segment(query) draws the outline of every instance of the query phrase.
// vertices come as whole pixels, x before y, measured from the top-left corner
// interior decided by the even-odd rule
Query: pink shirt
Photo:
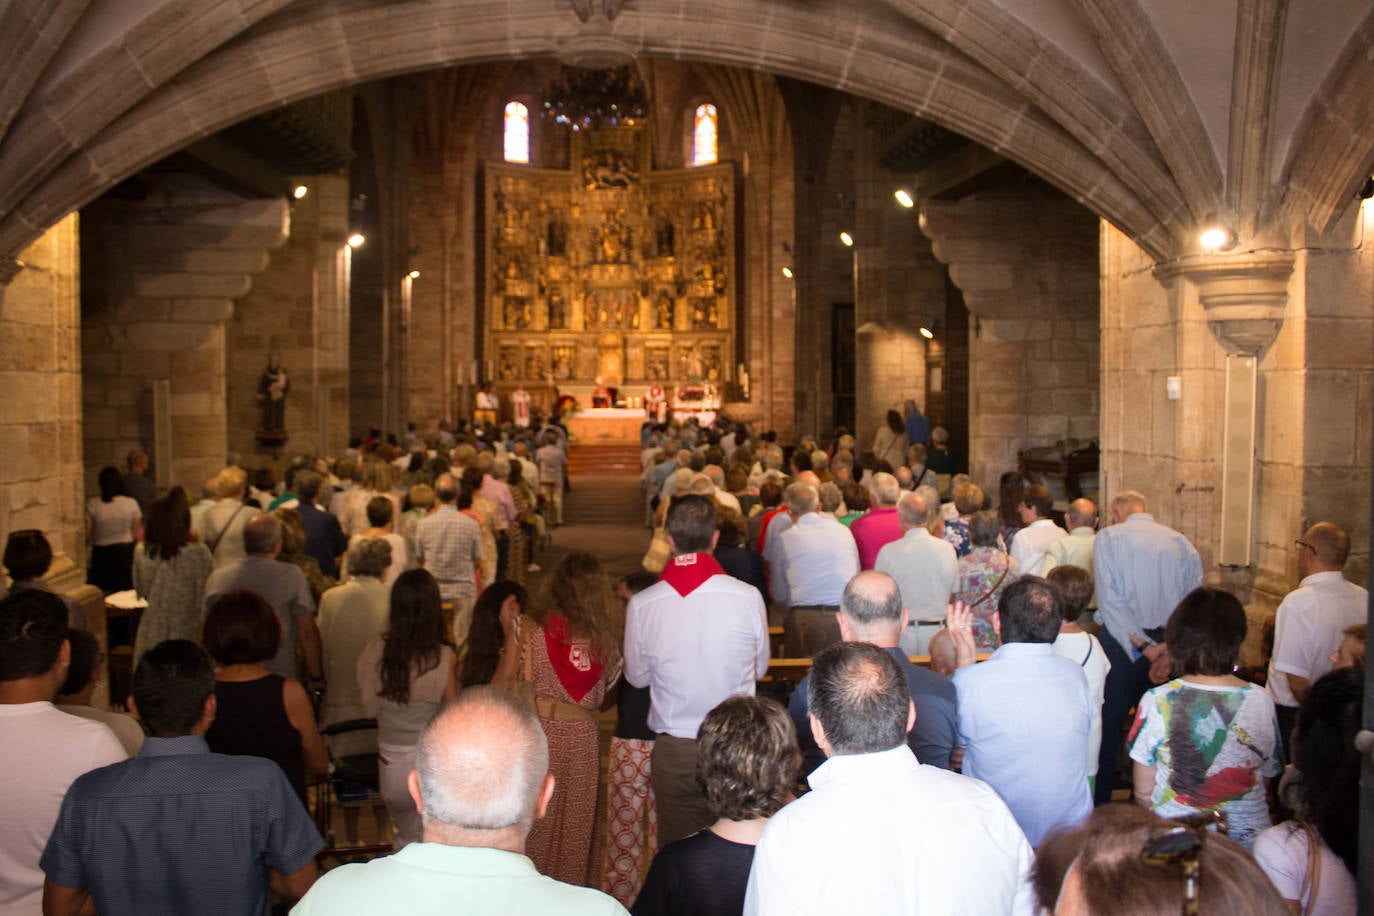
[[[875,566],[878,554],[883,546],[903,537],[896,507],[890,508],[875,508],[852,522],[850,529],[858,549],[861,570],[872,570]]]

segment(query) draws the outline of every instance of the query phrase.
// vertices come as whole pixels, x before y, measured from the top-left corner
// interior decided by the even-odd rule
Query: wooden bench
[[[786,681],[795,684],[806,676],[812,663],[811,658],[772,658],[767,672],[762,681]],[[928,668],[932,658],[928,655],[909,655],[909,659],[913,664]],[[976,656],[979,662],[985,661],[991,653],[981,652]]]

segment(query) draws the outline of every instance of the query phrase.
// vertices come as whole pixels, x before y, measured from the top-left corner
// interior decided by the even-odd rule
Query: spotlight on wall
[[[308,187],[303,184],[294,187],[292,194],[293,198],[297,200],[300,200],[307,196],[308,192]]]
[[[364,245],[366,241],[365,235],[356,232],[349,235],[347,239],[347,243],[349,247],[356,249]]]
[[[782,266],[781,271],[783,276],[788,279],[794,279],[794,272],[790,266]]]
[[[929,328],[924,326],[919,328],[919,332],[922,337],[929,340],[933,340],[935,336],[934,332]]]
[[[894,196],[897,202],[904,208],[911,209],[914,205],[915,201],[911,194],[906,189],[900,188],[894,192]]]
[[[841,242],[847,247],[852,247],[854,244],[854,240],[851,234],[846,231],[841,231],[839,235]]]
[[[1235,232],[1214,214],[1208,214],[1201,227],[1199,238],[1200,244],[1205,251],[1212,252],[1223,250],[1228,250],[1235,246],[1237,240]]]
[[[407,273],[406,277],[411,280],[414,280],[419,278],[421,274],[418,269],[412,269]]]

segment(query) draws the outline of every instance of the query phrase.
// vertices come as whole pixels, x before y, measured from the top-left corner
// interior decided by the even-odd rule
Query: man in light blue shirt
[[[1005,588],[993,621],[1003,643],[986,662],[959,668],[953,678],[959,696],[958,715],[960,745],[964,748],[963,773],[988,783],[1003,798],[1033,848],[1053,829],[1077,825],[1093,811],[1086,762],[1093,715],[1087,679],[1080,666],[1052,651],[1062,621],[1058,591],[1040,578],[1025,576]]]
[[[1100,641],[1112,667],[1108,675],[1102,714],[1102,740],[1094,799],[1099,805],[1109,802],[1117,779],[1116,770],[1126,716],[1151,684],[1150,670],[1168,651],[1161,641],[1167,620],[1183,597],[1203,583],[1200,555],[1182,534],[1155,521],[1147,511],[1145,497],[1137,491],[1122,491],[1111,500],[1110,509],[1113,524],[1099,532],[1094,542],[1093,559]]]
[[[475,913],[558,913],[564,916],[623,916],[627,912],[612,898],[595,890],[564,884],[539,874],[524,852],[527,835],[535,819],[544,815],[554,790],[547,741],[539,719],[513,695],[493,687],[467,688],[426,726],[419,739],[415,770],[409,774],[409,790],[423,816],[423,839],[388,857],[337,867],[316,883],[292,912],[294,916],[370,916],[377,913],[404,913],[420,916],[461,911]]]

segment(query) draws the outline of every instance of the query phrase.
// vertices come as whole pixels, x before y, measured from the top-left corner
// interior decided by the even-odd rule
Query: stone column
[[[81,415],[81,364],[78,279],[78,217],[73,213],[53,226],[18,256],[23,267],[0,291],[0,383],[5,393],[0,403],[0,527],[5,532],[29,528],[44,530],[58,555],[54,563],[53,586],[64,592],[84,581],[84,570],[70,559],[84,557]]]
[[[234,301],[248,294],[254,275],[267,267],[269,252],[286,242],[290,214],[284,199],[246,200],[190,175],[168,175],[141,201],[106,199],[86,208],[82,268],[86,281],[83,310],[85,460],[91,479],[100,466],[121,463],[127,450],[140,445],[150,451],[160,484],[180,483],[195,494],[209,475],[222,467],[229,451],[226,373],[226,322],[233,313]],[[160,378],[171,381],[168,408],[170,457],[153,447],[152,383]],[[307,380],[293,376],[293,385]]]
[[[921,229],[931,240],[935,257],[949,265],[950,278],[961,289],[973,322],[970,335],[970,475],[983,486],[994,488],[1001,473],[1016,469],[1018,450],[1067,440],[1086,441],[1098,436],[1098,263],[1096,218],[1079,204],[1048,188],[1016,186],[989,190],[953,202],[930,200],[922,203]]]

